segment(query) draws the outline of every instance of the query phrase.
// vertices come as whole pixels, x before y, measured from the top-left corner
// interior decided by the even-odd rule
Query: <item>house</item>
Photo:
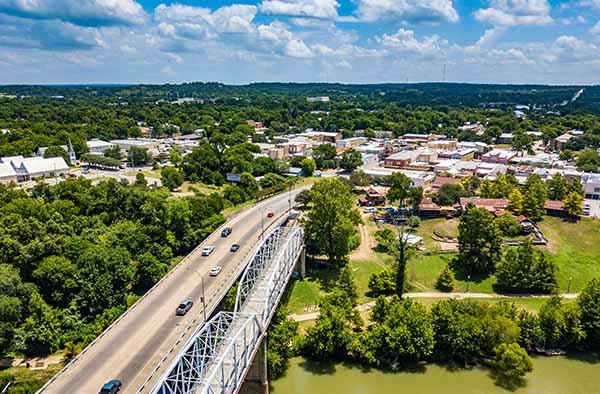
[[[316,142],[333,144],[335,145],[338,141],[342,139],[342,134],[338,132],[315,131],[311,129],[307,129],[305,133],[298,134],[301,136],[306,137],[310,140]]]
[[[499,149],[494,149],[489,152],[483,154],[481,159],[483,162],[492,163],[507,164],[512,158],[516,156],[516,153],[512,151]]]
[[[402,173],[408,177],[411,182],[411,186],[416,187],[421,187],[424,189],[429,189],[433,180],[435,176],[431,172],[417,171],[376,167],[370,168],[364,170],[365,174],[373,178],[383,180],[388,176],[394,173],[398,172]]]
[[[113,143],[108,142],[98,139],[92,139],[88,141],[87,140],[86,144],[90,153],[98,155],[103,155],[106,150],[115,146],[117,146]]]
[[[419,216],[423,219],[436,218],[441,216],[441,207],[437,204],[433,202],[431,198],[423,198],[421,202],[418,207],[418,212]]]
[[[528,234],[534,231],[535,225],[530,219],[523,215],[519,215],[517,218],[521,226],[522,231],[524,234]]]
[[[558,151],[565,149],[566,146],[569,141],[574,137],[571,133],[566,133],[550,140],[548,144],[549,148],[553,150]]]
[[[294,167],[290,167],[286,174],[285,175],[285,176],[292,177],[299,177],[304,176],[304,172],[302,168]]]
[[[306,98],[307,102],[313,103],[316,102],[329,102],[330,100],[331,99],[327,96],[316,96],[312,97],[308,97]]]
[[[418,151],[403,151],[396,153],[389,156],[384,160],[384,166],[388,168],[404,168],[408,167],[410,163],[416,161],[420,154]]]
[[[497,199],[474,197],[461,197],[459,202],[461,210],[465,211],[469,205],[473,205],[478,208],[483,208],[487,210],[497,216],[500,216],[508,207],[508,201],[505,199]]]
[[[496,142],[500,144],[510,144],[512,141],[514,137],[515,136],[511,133],[502,133],[498,138]]]
[[[449,184],[456,184],[460,183],[460,179],[458,178],[450,177],[436,176],[432,183],[431,190],[434,193],[438,192],[440,188],[444,185]]]
[[[379,163],[379,159],[378,155],[374,154],[369,154],[361,153],[363,164],[360,168],[363,169],[375,166]]]
[[[5,183],[16,182],[18,181],[17,174],[15,170],[9,162],[3,163],[5,162],[0,162],[0,183]]]
[[[592,173],[584,173],[581,178],[583,184],[584,190],[584,195],[586,199],[600,200],[600,174]]]
[[[138,139],[116,139],[109,142],[118,146],[125,151],[128,152],[131,147],[136,147],[145,148],[149,150],[155,150],[158,146],[158,142],[150,140]]]
[[[564,204],[562,201],[554,200],[547,200],[544,205],[545,210],[546,208],[546,213],[551,216],[563,217],[567,217],[568,215],[564,206]]]
[[[23,169],[28,180],[41,177],[51,177],[69,173],[69,167],[62,157],[43,158],[35,157],[30,158],[25,158],[22,162],[20,166],[16,168],[17,174],[22,173]]]
[[[372,188],[368,188],[370,189],[366,190],[365,198],[368,203],[367,205],[371,206],[384,205],[385,203],[385,196],[384,196],[376,190]]]

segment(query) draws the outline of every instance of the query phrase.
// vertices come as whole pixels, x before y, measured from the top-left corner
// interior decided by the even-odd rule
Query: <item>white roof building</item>
[[[16,172],[10,163],[2,163],[4,162],[0,163],[0,183],[4,183],[17,182],[17,174]]]
[[[106,149],[110,148],[115,146],[115,144],[98,139],[94,139],[87,141],[87,143],[86,143],[90,153],[99,154],[103,154]]]

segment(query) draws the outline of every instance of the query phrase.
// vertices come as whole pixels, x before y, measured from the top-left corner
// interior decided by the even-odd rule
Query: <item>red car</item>
[[[267,215],[268,218],[272,218],[274,215],[274,213],[272,212],[268,212]]]

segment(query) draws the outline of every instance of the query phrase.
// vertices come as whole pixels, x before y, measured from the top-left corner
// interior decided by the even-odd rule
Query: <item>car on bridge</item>
[[[122,386],[122,382],[119,380],[113,379],[115,380],[111,380],[104,384],[99,393],[100,394],[114,394],[119,392]]]
[[[185,315],[192,307],[194,302],[188,299],[189,300],[185,300],[180,303],[176,310],[176,315],[181,316]]]
[[[231,227],[227,227],[223,229],[221,233],[221,237],[227,237],[232,233],[232,229]]]
[[[267,215],[268,218],[272,218],[274,215],[274,213],[272,212],[268,212]]]
[[[214,250],[214,246],[212,245],[208,245],[202,249],[201,255],[204,256],[209,256]]]
[[[232,252],[236,252],[240,249],[240,245],[238,244],[232,244],[230,248],[231,253]]]
[[[217,276],[222,270],[222,267],[218,266],[215,266],[210,270],[209,275],[215,277],[213,276]]]

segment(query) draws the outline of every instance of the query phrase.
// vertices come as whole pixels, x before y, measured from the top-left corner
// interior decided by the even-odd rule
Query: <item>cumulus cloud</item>
[[[16,48],[39,49],[54,51],[84,50],[102,46],[105,44],[96,29],[86,28],[60,21],[33,21],[22,18],[9,16],[0,14],[0,46]]]
[[[426,37],[420,41],[416,38],[412,30],[399,29],[396,33],[391,35],[385,34],[377,38],[377,41],[381,43],[384,47],[398,51],[422,55],[438,56],[443,54],[443,47],[447,45],[447,41],[440,39],[440,37],[436,35]]]
[[[299,58],[311,58],[315,56],[313,52],[302,40],[294,39],[289,41],[286,45],[285,50],[285,54],[290,57]]]
[[[335,0],[264,0],[260,6],[261,12],[272,15],[279,15],[297,17],[302,17],[324,19],[336,19],[338,16],[337,8],[341,5]]]
[[[590,29],[590,33],[600,35],[600,21],[599,21]]]
[[[488,8],[478,10],[473,13],[476,20],[493,25],[498,26],[533,25],[545,25],[553,23],[553,19],[550,15],[550,6],[547,0],[490,0]]]
[[[358,4],[356,12],[359,20],[370,22],[384,19],[397,20],[404,22],[414,23],[427,22],[458,22],[459,16],[453,5],[452,0],[357,0]]]
[[[133,0],[0,0],[0,13],[31,19],[55,19],[83,26],[103,26],[126,25],[134,25],[143,23],[146,18],[146,14],[140,4]]]

